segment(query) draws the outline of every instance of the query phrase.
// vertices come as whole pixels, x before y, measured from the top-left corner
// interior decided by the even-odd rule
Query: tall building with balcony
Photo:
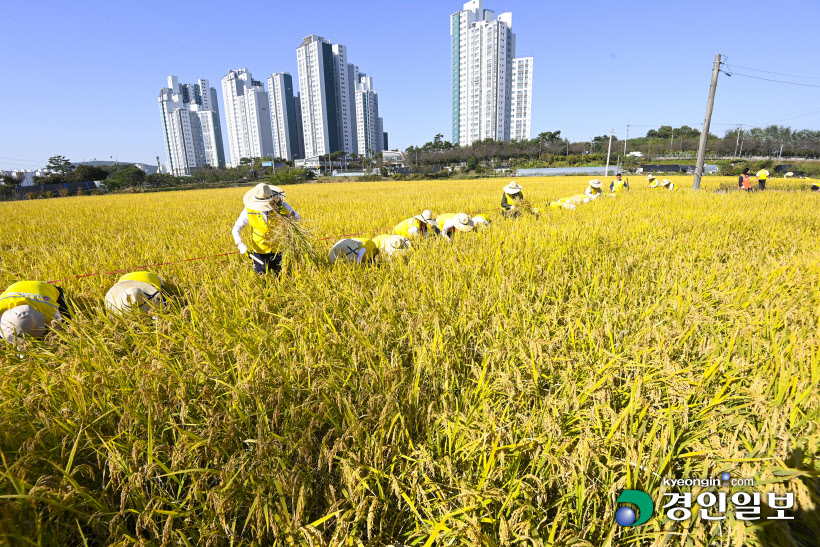
[[[201,79],[195,84],[180,84],[176,75],[168,76],[168,87],[160,89],[159,101],[169,173],[179,176],[191,175],[196,169],[205,165],[216,167],[225,167],[225,159],[216,90],[210,87],[208,80]]]
[[[493,11],[484,9],[483,0],[473,0],[463,5],[463,10],[452,14],[451,19],[452,136],[453,142],[465,146],[489,138],[502,141],[510,141],[512,130],[512,103],[513,69],[515,65],[516,37],[512,30],[512,13],[503,13],[496,18]]]
[[[232,167],[239,166],[242,158],[250,158],[273,157],[274,153],[269,96],[261,81],[254,80],[250,72],[244,69],[232,70],[222,79],[223,99],[225,106],[226,122]]]
[[[291,161],[299,155],[297,114],[294,99],[292,77],[288,72],[272,74],[268,80],[268,90],[270,101],[271,122],[273,137],[274,156]]]
[[[357,154],[362,157],[373,157],[384,150],[384,141],[383,122],[379,115],[378,94],[374,87],[372,78],[367,76],[361,76],[355,88],[355,102],[357,126]]]
[[[529,140],[531,136],[532,79],[533,73],[533,57],[513,59],[511,99],[511,122],[510,139],[516,141]]]
[[[333,48],[330,42],[319,36],[312,35],[305,38],[297,49],[297,60],[301,101],[305,157],[310,158],[331,153],[340,150],[339,133]]]

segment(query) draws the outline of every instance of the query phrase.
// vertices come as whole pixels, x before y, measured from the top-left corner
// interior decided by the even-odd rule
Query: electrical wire
[[[727,76],[739,76],[747,78],[771,82],[805,87],[820,88],[820,85],[785,81],[766,78],[745,74],[734,72],[726,72]]]
[[[820,77],[810,76],[804,76],[784,73],[776,72],[769,71],[736,65],[730,65],[727,63],[723,63],[727,65],[726,66],[731,68],[733,66],[736,68],[769,74],[796,78],[805,79],[820,80]]]

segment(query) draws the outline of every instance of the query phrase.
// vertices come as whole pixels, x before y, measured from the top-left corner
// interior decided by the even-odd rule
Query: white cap
[[[21,305],[7,311],[0,316],[0,333],[5,341],[10,344],[18,347],[23,343],[25,335],[37,337],[44,335],[47,327],[45,315],[41,313],[29,305]]]

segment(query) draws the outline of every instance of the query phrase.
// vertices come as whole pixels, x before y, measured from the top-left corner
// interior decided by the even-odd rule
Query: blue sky
[[[177,75],[183,83],[206,77],[217,90],[222,110],[220,78],[230,69],[246,67],[260,80],[277,71],[296,73],[295,50],[303,37],[314,33],[348,46],[349,59],[374,79],[391,148],[425,143],[440,131],[450,140],[449,16],[464,3],[421,0],[410,2],[357,1],[243,2],[58,2],[32,0],[0,4],[0,19],[6,23],[0,38],[0,169],[42,167],[49,156],[60,153],[75,161],[116,157],[121,161],[165,162],[157,96],[169,73]],[[729,64],[816,78],[800,79],[735,69],[748,74],[820,85],[818,26],[820,7],[818,0],[649,2],[485,0],[485,7],[498,13],[512,11],[518,56],[534,56],[533,133],[557,129],[574,140],[585,140],[613,129],[620,138],[629,122],[633,136],[663,124],[701,126],[715,53],[727,54]],[[730,124],[769,122],[820,110],[820,88],[790,86],[721,74],[712,131],[721,135]],[[781,122],[796,128],[820,129],[820,112]]]

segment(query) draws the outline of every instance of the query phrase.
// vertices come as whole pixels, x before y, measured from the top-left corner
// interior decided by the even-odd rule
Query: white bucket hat
[[[22,344],[26,335],[30,336],[39,337],[44,335],[47,328],[46,319],[45,315],[39,312],[30,305],[21,305],[7,311],[0,316],[0,333],[5,341],[13,346],[18,347]]]
[[[597,179],[594,179],[589,181],[589,186],[593,188],[599,189],[601,188],[603,184],[601,180]]]
[[[655,180],[656,178],[653,174],[649,174],[647,177],[647,180]]]
[[[250,210],[265,212],[273,210],[274,208],[273,200],[278,199],[284,200],[285,194],[281,188],[264,183],[260,183],[246,193],[243,198],[243,202]]]
[[[511,195],[517,194],[523,190],[523,187],[522,187],[514,181],[510,181],[508,185],[504,187],[504,192]]]
[[[403,250],[407,250],[411,248],[410,241],[402,236],[394,235],[386,238],[381,242],[381,251],[385,252],[388,256],[392,256],[395,253]]]
[[[116,283],[107,293],[105,297],[106,306],[109,311],[122,313],[139,310],[148,313],[155,307],[164,305],[164,299],[160,290],[148,283],[140,281],[129,280]]]
[[[349,238],[340,240],[330,249],[329,260],[331,264],[335,264],[337,261],[353,263],[357,262],[358,258],[358,254],[363,245],[358,241]]]
[[[474,224],[474,227],[477,228],[480,226],[485,227],[489,226],[490,222],[490,221],[483,216],[479,215],[479,216],[472,217],[472,220]]]
[[[668,179],[664,179],[661,181],[661,185],[663,186],[667,186],[672,183],[672,181]]]
[[[790,172],[785,173],[784,178],[789,179],[791,179],[794,175],[794,173],[790,171]]]
[[[456,230],[464,232],[468,232],[474,230],[474,224],[471,218],[467,214],[463,213],[459,213],[454,216],[452,220]]]
[[[435,225],[435,219],[432,214],[431,210],[424,210],[421,215],[416,215],[414,218],[429,225]]]

